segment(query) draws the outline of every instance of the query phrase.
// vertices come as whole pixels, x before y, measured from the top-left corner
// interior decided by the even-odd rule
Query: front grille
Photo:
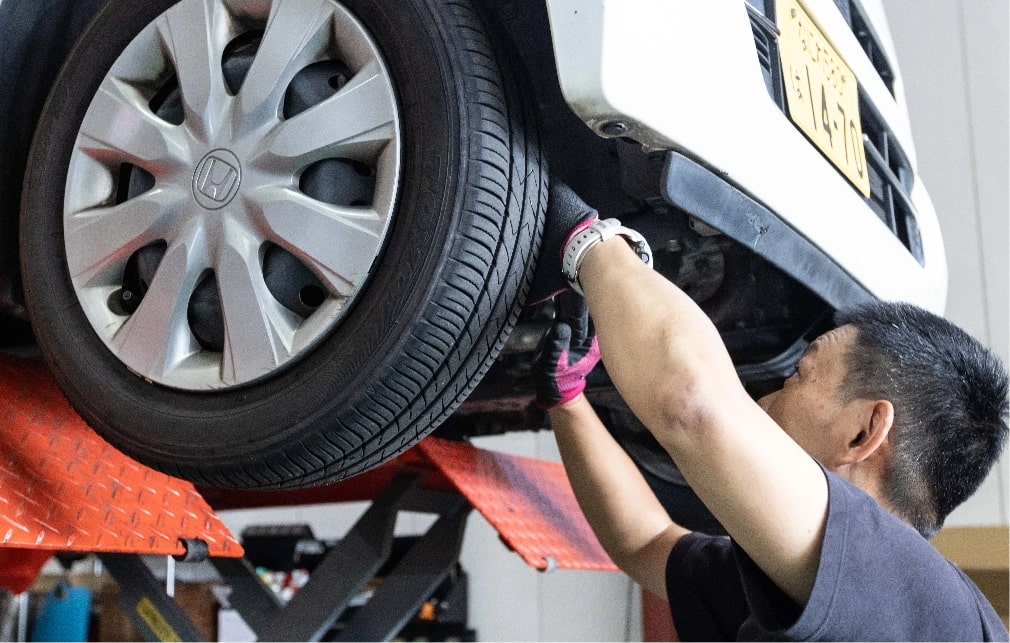
[[[907,158],[877,110],[865,97],[860,97],[860,112],[864,133],[864,143],[871,186],[871,194],[867,201],[876,214],[884,221],[920,264],[924,264],[922,246],[914,209],[909,196],[914,182],[914,176]]]
[[[748,4],[748,13],[750,20],[759,62],[764,78],[766,86],[772,98],[780,107],[785,104],[784,87],[779,59],[778,44],[777,45],[778,31],[776,25],[752,5]]]
[[[866,203],[889,228],[920,264],[924,264],[921,239],[910,195],[915,178],[908,158],[879,112],[860,88],[860,109],[871,194],[865,198]],[[774,0],[748,0],[747,7],[759,63],[769,95],[785,115],[787,109],[777,43],[779,30],[769,16],[774,16]],[[834,0],[887,87],[893,91],[893,73],[858,3],[854,0]]]
[[[879,39],[870,24],[860,3],[856,0],[834,0],[836,5],[863,49],[881,79],[892,95],[894,95],[894,73],[880,44]]]

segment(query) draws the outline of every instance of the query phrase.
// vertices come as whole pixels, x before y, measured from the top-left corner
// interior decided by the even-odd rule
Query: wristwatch
[[[562,258],[562,274],[576,292],[585,296],[579,283],[579,271],[581,264],[589,249],[602,242],[617,236],[623,237],[639,257],[647,266],[652,267],[653,261],[651,249],[643,235],[632,229],[623,226],[619,220],[615,218],[597,220],[573,236],[565,246]]]

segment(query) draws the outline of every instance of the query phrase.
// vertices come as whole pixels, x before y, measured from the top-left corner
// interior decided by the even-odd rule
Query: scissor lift
[[[19,594],[29,589],[47,559],[59,552],[95,553],[118,583],[124,611],[146,640],[200,640],[200,634],[139,556],[165,555],[181,561],[210,561],[231,590],[230,601],[260,640],[322,640],[347,610],[349,603],[390,559],[398,511],[419,511],[439,516],[424,535],[386,572],[372,598],[336,630],[340,640],[389,640],[409,620],[456,565],[468,514],[475,507],[499,533],[503,542],[536,569],[616,570],[581,515],[561,464],[491,452],[460,442],[429,438],[395,460],[350,480],[299,491],[256,492],[201,489],[138,464],[98,437],[68,405],[41,361],[0,355],[0,586]],[[240,545],[214,510],[342,502],[371,500],[369,508],[314,569],[309,582],[285,605],[257,578]]]

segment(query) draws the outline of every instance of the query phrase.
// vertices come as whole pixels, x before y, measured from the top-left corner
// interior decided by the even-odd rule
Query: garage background
[[[1008,288],[1008,120],[1008,4],[1002,0],[948,1],[889,0],[885,2],[905,83],[922,178],[929,189],[940,220],[950,267],[947,316],[993,348],[1007,364],[1010,342]],[[1006,453],[995,476],[947,522],[954,524],[1008,524],[1008,458]]]
[[[1010,297],[1008,251],[1010,232],[1008,101],[1010,11],[1006,0],[885,0],[909,107],[921,175],[933,199],[943,231],[950,269],[947,316],[995,350],[1005,363],[1010,363]],[[484,519],[474,511],[469,520],[460,562],[469,575],[470,623],[480,640],[642,640],[641,598],[637,587],[621,574],[571,571],[536,572],[507,550]],[[947,525],[971,536],[980,533],[1005,538],[1010,516],[1010,455],[1006,454],[979,493],[948,518]],[[307,523],[319,538],[340,538],[364,510],[365,504],[224,512],[220,515],[236,535],[248,524]],[[547,459],[558,459],[551,433],[543,432],[486,438],[475,442],[486,448]],[[429,521],[408,515],[396,527],[401,534],[424,530]],[[1006,545],[996,546],[1002,560],[993,561],[1006,585]]]

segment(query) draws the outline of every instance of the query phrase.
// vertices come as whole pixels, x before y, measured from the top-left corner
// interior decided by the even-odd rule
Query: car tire
[[[533,103],[492,19],[464,0],[253,0],[117,0],[106,4],[68,58],[43,111],[29,160],[21,216],[21,258],[27,305],[40,348],[65,394],[84,419],[111,443],[146,465],[201,484],[235,488],[298,487],[346,478],[393,458],[434,429],[460,404],[489,368],[518,317],[532,274],[546,210],[547,178],[539,147]],[[311,177],[305,165],[337,150],[327,120],[299,166],[253,166],[280,147],[269,131],[257,147],[248,142],[257,126],[240,118],[271,118],[273,105],[254,104],[228,122],[236,147],[215,147],[216,117],[194,118],[193,92],[188,93],[189,56],[206,43],[187,37],[185,51],[171,49],[177,26],[225,16],[224,26],[206,29],[208,41],[230,29],[222,65],[256,37],[254,54],[292,41],[323,49],[302,55],[306,68],[319,62],[319,51],[341,52],[336,64],[353,81],[365,66],[389,87],[374,107],[396,114],[384,127],[380,156],[365,163],[338,159]],[[289,221],[262,212],[300,213],[306,191],[347,192],[337,180],[350,168],[367,177],[351,186],[388,210],[356,264],[352,289],[337,292],[313,254],[343,243],[343,255],[358,252],[352,243],[302,231],[277,233]],[[162,119],[158,143],[175,142],[179,126],[187,130],[188,156],[170,145],[138,146],[123,129]],[[301,6],[322,13],[324,26],[299,40],[270,38],[273,24],[317,24]],[[87,233],[82,217],[141,211],[139,204],[163,210],[124,232],[138,217],[111,219]],[[291,122],[323,104],[313,92],[323,84],[298,75],[303,112],[279,120]],[[275,349],[277,315],[293,328],[294,348]],[[277,66],[288,88],[283,109],[295,101],[288,67]],[[340,44],[349,15],[357,26],[353,44]],[[243,73],[261,83],[265,66],[247,62]],[[299,310],[305,283],[312,285],[309,309]],[[219,106],[243,97],[244,75],[234,96],[217,99]],[[263,318],[262,338],[243,326]],[[357,155],[375,130],[357,134]],[[201,86],[213,100],[220,83]],[[382,155],[396,145],[396,162]],[[252,37],[234,35],[252,25]],[[245,363],[265,363],[261,373]],[[297,143],[310,145],[304,130]]]

